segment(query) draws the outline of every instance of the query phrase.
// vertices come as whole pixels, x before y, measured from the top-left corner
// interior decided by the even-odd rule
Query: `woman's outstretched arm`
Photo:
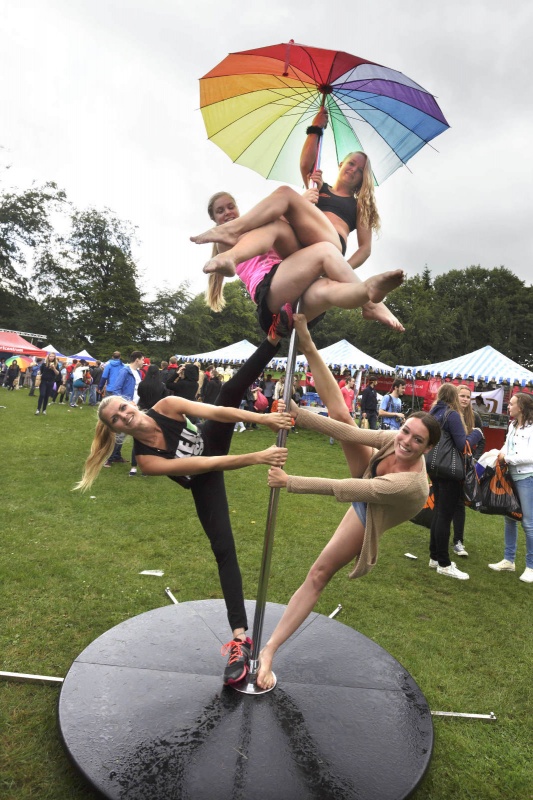
[[[274,446],[265,450],[239,455],[215,456],[195,456],[184,458],[178,458],[168,459],[157,456],[147,455],[137,455],[137,461],[143,473],[156,476],[187,476],[216,471],[228,471],[261,464],[281,467],[287,459],[287,449]]]

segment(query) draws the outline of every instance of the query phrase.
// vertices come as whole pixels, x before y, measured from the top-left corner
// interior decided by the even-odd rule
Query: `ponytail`
[[[206,305],[214,311],[217,312],[221,311],[225,306],[225,302],[223,290],[224,276],[217,273],[210,273],[208,280],[208,285],[205,298]]]
[[[90,488],[97,477],[102,467],[113,451],[115,446],[116,438],[115,433],[100,419],[98,419],[92,444],[90,453],[85,463],[81,480],[75,485],[73,490],[80,490],[83,492]],[[101,402],[98,414],[107,405],[106,398]]]

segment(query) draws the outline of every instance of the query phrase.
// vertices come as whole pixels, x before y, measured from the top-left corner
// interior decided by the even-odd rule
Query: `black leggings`
[[[231,525],[223,472],[208,472],[193,477],[191,488],[199,521],[209,539],[217,562],[220,582],[227,610],[229,623],[232,630],[248,627],[243,595],[242,580]],[[261,345],[230,380],[223,385],[215,405],[238,408],[246,390],[259,376],[269,362],[276,354],[278,347],[265,340]],[[208,420],[199,426],[204,442],[204,456],[228,455],[234,428],[234,422],[228,423]]]
[[[47,407],[48,401],[53,392],[54,381],[45,381],[41,380],[41,383],[39,388],[38,409],[39,410],[45,411]]]
[[[434,479],[433,484],[435,504],[433,518],[430,531],[430,557],[439,562],[439,566],[444,567],[449,566],[451,562],[449,556],[449,543],[451,524],[461,494],[462,482],[450,480],[440,480]]]

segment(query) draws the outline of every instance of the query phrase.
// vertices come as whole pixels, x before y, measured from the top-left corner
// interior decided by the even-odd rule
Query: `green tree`
[[[57,324],[71,346],[84,346],[103,356],[108,355],[117,348],[126,352],[139,344],[144,337],[145,316],[141,293],[138,287],[138,271],[131,252],[132,227],[114,216],[109,210],[99,211],[91,209],[86,211],[75,211],[72,217],[72,229],[64,251],[57,257],[49,253],[38,261],[35,273],[36,283],[42,295],[43,305],[55,314]]]

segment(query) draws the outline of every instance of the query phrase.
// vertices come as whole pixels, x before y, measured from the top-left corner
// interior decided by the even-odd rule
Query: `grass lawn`
[[[166,478],[129,478],[127,464],[105,470],[87,495],[70,492],[89,449],[95,418],[94,410],[51,406],[46,416],[34,416],[37,398],[29,398],[25,389],[12,393],[0,388],[1,424],[2,548],[0,558],[1,625],[0,632],[1,670],[63,677],[78,654],[100,634],[129,617],[169,603],[163,588],[169,585],[179,601],[221,597],[214,560],[195,516],[191,496]],[[446,579],[428,568],[428,531],[409,522],[387,533],[382,541],[379,563],[370,575],[358,581],[348,581],[346,570],[337,575],[324,592],[317,610],[327,615],[341,602],[339,621],[357,628],[396,657],[418,682],[433,710],[497,714],[497,722],[434,717],[435,745],[429,771],[414,797],[418,800],[533,798],[532,747],[533,587],[517,580],[525,564],[524,535],[520,529],[516,574],[496,574],[486,564],[503,558],[503,519],[467,512],[466,545],[470,555],[459,565],[471,574],[468,582]],[[70,765],[61,744],[55,715],[59,688],[0,681],[0,797],[4,800],[78,800],[97,797]],[[268,597],[273,602],[286,603],[346,509],[332,498],[281,494]],[[226,474],[226,482],[247,598],[255,598],[268,500],[265,466]],[[289,473],[349,477],[339,446],[310,431],[289,436]],[[269,431],[258,430],[235,435],[232,453],[264,448],[274,441]],[[163,569],[165,578],[138,575],[142,569]],[[405,551],[419,556],[416,561],[404,557]]]

